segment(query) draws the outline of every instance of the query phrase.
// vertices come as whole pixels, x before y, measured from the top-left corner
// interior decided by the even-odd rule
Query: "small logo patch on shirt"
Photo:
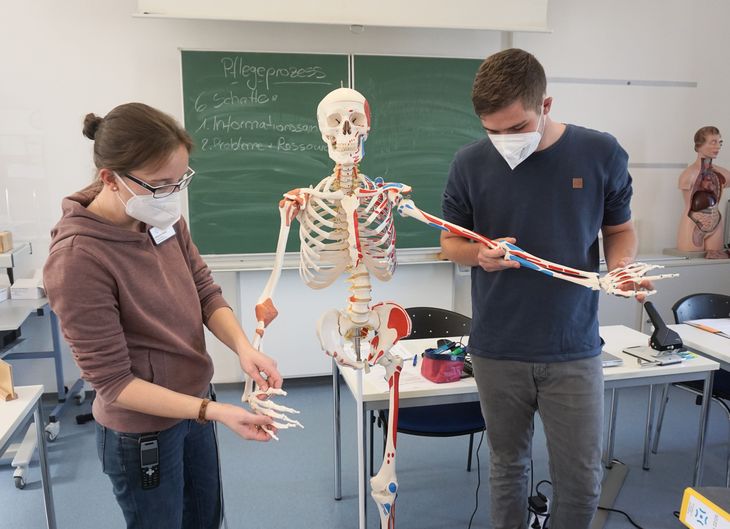
[[[579,177],[577,178],[572,178],[572,188],[575,189],[582,189],[583,187],[583,179]]]

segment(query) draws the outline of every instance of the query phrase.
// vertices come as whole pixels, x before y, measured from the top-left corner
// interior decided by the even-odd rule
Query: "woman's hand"
[[[244,372],[253,379],[261,390],[265,391],[271,388],[280,389],[284,380],[278,370],[276,361],[256,349],[251,348],[239,353],[240,364]]]
[[[207,419],[223,423],[227,427],[234,432],[245,439],[260,441],[269,441],[272,437],[263,430],[262,426],[266,426],[276,433],[276,429],[271,425],[273,421],[271,417],[255,414],[248,411],[241,407],[230,404],[215,402],[210,402],[208,406],[206,415]]]

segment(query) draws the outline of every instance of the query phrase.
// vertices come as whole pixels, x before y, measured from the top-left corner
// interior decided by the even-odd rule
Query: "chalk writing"
[[[252,141],[248,138],[239,136],[234,138],[232,137],[204,137],[199,139],[200,150],[204,152],[262,152],[269,151],[292,152],[303,152],[307,151],[316,152],[322,152],[327,150],[326,145],[291,141],[283,136],[278,137],[274,142],[268,143],[257,141]]]
[[[252,90],[259,90],[259,84],[263,82],[264,90],[269,90],[271,81],[285,79],[290,82],[299,80],[304,81],[321,80],[327,77],[322,67],[315,65],[303,67],[296,66],[278,67],[247,64],[245,56],[237,56],[231,57],[227,56],[220,59],[223,75],[227,79],[244,79],[248,88]]]
[[[225,132],[245,130],[250,131],[267,131],[297,133],[311,133],[315,132],[319,129],[315,123],[297,123],[275,122],[270,113],[261,119],[243,119],[237,118],[230,114],[223,114],[205,117],[195,131],[196,134],[202,130],[220,131]]]

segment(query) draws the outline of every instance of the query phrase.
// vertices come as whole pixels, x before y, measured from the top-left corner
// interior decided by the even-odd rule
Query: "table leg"
[[[333,397],[333,421],[334,443],[334,499],[339,501],[342,497],[341,486],[341,412],[340,391],[339,370],[333,358],[332,363]]]
[[[611,390],[609,417],[609,421],[607,441],[604,458],[604,466],[609,469],[613,467],[613,459],[615,440],[615,434],[618,398],[618,394],[615,388]]]
[[[654,401],[654,386],[650,384],[649,389],[647,411],[646,425],[644,439],[643,466],[644,470],[650,470],[650,448],[653,425]]]
[[[43,417],[42,419],[41,399],[39,398],[36,404],[36,408],[34,412],[34,420],[36,428],[41,475],[47,524],[48,529],[56,529],[55,509],[53,499],[48,466],[46,440],[45,435]]]
[[[698,440],[695,470],[693,480],[693,486],[698,486],[701,484],[703,471],[704,449],[708,422],[709,407],[712,393],[713,379],[714,372],[707,372],[704,383],[703,398],[701,409]]]
[[[369,489],[369,473],[364,470],[366,470],[365,466],[368,443],[368,434],[367,433],[369,425],[369,417],[366,412],[364,403],[360,404],[362,420],[362,437],[361,439],[362,449],[359,455],[358,468],[362,470],[360,487],[362,492],[361,497],[361,510],[362,514],[361,521],[361,529],[367,529],[367,493]]]
[[[64,402],[69,395],[65,388],[63,370],[61,346],[57,317],[53,311],[49,309],[49,316],[53,349],[58,398],[58,402]]]

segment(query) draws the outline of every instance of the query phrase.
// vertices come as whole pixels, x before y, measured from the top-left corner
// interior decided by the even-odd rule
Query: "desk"
[[[648,336],[624,326],[602,326],[599,331],[606,343],[604,347],[608,351],[624,359],[624,365],[604,369],[605,388],[611,390],[610,416],[605,458],[606,466],[610,468],[613,455],[615,424],[618,396],[615,390],[627,387],[646,386],[650,387],[644,443],[644,462],[647,469],[653,410],[653,385],[692,380],[704,379],[707,396],[711,390],[712,372],[720,367],[715,361],[699,357],[676,365],[645,367],[640,367],[635,358],[621,352],[625,347],[648,344]],[[365,412],[387,408],[389,395],[383,368],[374,365],[369,374],[347,368],[340,369],[333,361],[334,423],[334,437],[335,499],[341,499],[341,460],[340,395],[339,372],[356,400],[358,432],[359,509],[360,529],[366,528],[366,508],[365,493],[368,489],[365,462],[367,451],[367,429],[370,425]],[[404,365],[401,381],[399,401],[401,407],[408,407],[474,401],[479,400],[474,378],[466,378],[454,383],[436,384],[422,378],[407,360]],[[701,483],[709,399],[705,398],[701,408],[693,485]],[[408,357],[418,354],[435,343],[435,337],[430,339],[401,341],[392,349],[393,353]]]
[[[677,324],[667,326],[671,329],[676,331],[680,336],[685,346],[687,346],[720,363],[720,368],[730,372],[730,339],[708,332],[687,324]]]
[[[21,386],[15,388],[19,398],[12,401],[0,402],[0,454],[6,450],[13,434],[26,426],[32,418],[36,426],[37,436],[39,440],[39,457],[47,525],[48,529],[56,529],[56,524],[51,485],[49,477],[46,444],[43,429],[41,398],[43,391],[43,385]]]
[[[13,352],[13,349],[23,341],[22,337],[0,349],[0,359],[9,360],[42,359],[54,359],[55,372],[58,395],[58,403],[49,415],[49,421],[45,428],[45,434],[50,442],[55,440],[60,431],[60,416],[71,401],[69,397],[75,397],[78,404],[84,401],[84,383],[82,379],[78,379],[70,390],[66,389],[64,382],[62,354],[57,318],[54,312],[48,308],[48,302],[46,298],[38,299],[11,299],[0,303],[0,332],[18,330],[30,315],[44,316],[45,310],[49,310],[52,349],[47,351]],[[32,436],[28,436],[23,442],[23,457],[19,456],[12,464],[17,467],[14,476],[21,479],[16,479],[16,485],[21,489],[24,485],[23,476],[32,455],[35,441]],[[0,451],[1,456],[5,451]]]

